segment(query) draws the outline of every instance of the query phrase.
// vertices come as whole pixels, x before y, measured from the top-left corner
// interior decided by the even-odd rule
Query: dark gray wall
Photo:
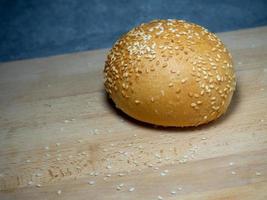
[[[214,0],[154,0],[143,1],[133,0],[30,0],[0,0],[0,61],[6,61],[11,60],[46,56],[78,51],[108,47],[122,34],[126,32],[134,26],[142,22],[146,22],[156,18],[175,18],[184,19],[204,26],[213,32],[217,32],[259,26],[267,25],[267,0],[257,0],[253,1],[247,0],[222,0],[218,1]]]

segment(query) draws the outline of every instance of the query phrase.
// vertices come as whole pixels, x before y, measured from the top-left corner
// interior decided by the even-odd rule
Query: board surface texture
[[[163,199],[234,199],[238,200],[257,199],[267,200],[267,27],[256,28],[218,34],[232,54],[237,77],[237,89],[227,113],[217,121],[197,128],[158,128],[135,121],[116,109],[104,92],[102,73],[107,50],[98,50],[45,58],[11,62],[0,64],[0,200],[29,199],[79,199],[102,200],[121,199],[125,200],[136,199],[144,200]]]

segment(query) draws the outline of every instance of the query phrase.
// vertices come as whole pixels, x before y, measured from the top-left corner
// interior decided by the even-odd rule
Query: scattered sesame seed
[[[58,190],[57,193],[59,195],[61,195],[62,191],[60,190]]]
[[[163,69],[164,68],[168,66],[166,62],[165,64],[162,65]]]
[[[123,173],[119,173],[118,176],[122,177],[122,176],[126,175]]]
[[[163,197],[159,195],[157,198],[159,199],[157,200],[163,200]]]
[[[99,174],[99,172],[94,172],[94,176],[98,176]]]
[[[188,80],[185,78],[181,80],[181,83],[184,83]]]
[[[162,157],[158,154],[155,154],[156,159],[157,158],[161,158]]]
[[[232,171],[231,174],[234,175],[237,173],[234,171]]]
[[[110,164],[109,166],[108,164],[107,169],[111,169],[112,168]]]
[[[200,138],[203,140],[204,140],[208,139],[205,137]]]
[[[162,176],[166,176],[166,173],[162,172],[159,174]]]
[[[89,184],[90,185],[94,185],[95,183],[96,182],[92,180],[88,182]]]
[[[181,191],[182,189],[182,187],[178,187],[178,190]]]
[[[37,173],[36,175],[37,177],[41,177],[42,175],[42,173]]]
[[[234,165],[234,162],[230,162],[229,165],[232,166]]]
[[[49,150],[49,147],[47,146],[46,145],[45,150]]]
[[[257,171],[256,174],[257,176],[261,176],[261,173]]]
[[[56,143],[56,146],[60,146],[62,144],[60,143]]]
[[[116,190],[121,190],[121,188],[122,187],[118,186],[117,185]]]
[[[28,159],[28,160],[25,161],[28,163],[30,163],[32,161]]]
[[[140,101],[139,100],[135,100],[135,104],[140,104]]]
[[[135,189],[136,188],[133,187],[129,188],[129,192],[133,192]]]
[[[196,103],[191,103],[191,107],[195,107],[196,105]]]
[[[172,196],[173,195],[176,195],[176,191],[171,191]]]
[[[28,184],[28,185],[32,185],[33,183],[33,181],[29,181]]]
[[[36,184],[36,187],[40,188],[41,186],[41,184]]]
[[[180,164],[184,164],[188,161],[185,159],[180,159],[179,162]]]
[[[199,105],[202,104],[202,101],[197,101],[198,106]]]

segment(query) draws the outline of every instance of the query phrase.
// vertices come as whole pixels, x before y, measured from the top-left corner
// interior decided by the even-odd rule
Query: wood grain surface
[[[52,57],[4,63],[0,64],[0,200],[33,199],[84,199],[88,200],[131,199],[151,200],[156,199],[225,199],[245,200],[250,199],[267,199],[267,27],[256,28],[218,34],[233,55],[237,77],[237,89],[228,112],[217,121],[197,128],[165,128],[155,127],[135,121],[116,109],[103,90],[102,72],[107,50],[91,51]]]

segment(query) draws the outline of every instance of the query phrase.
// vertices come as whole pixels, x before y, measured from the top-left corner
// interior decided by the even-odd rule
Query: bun
[[[145,122],[157,125],[182,127],[189,126],[197,126],[214,120],[225,113],[230,102],[236,85],[235,76],[231,56],[219,38],[214,34],[209,32],[204,28],[198,25],[180,20],[155,20],[139,26],[133,29],[121,37],[114,45],[108,54],[104,70],[105,80],[105,89],[118,108],[135,119]]]

